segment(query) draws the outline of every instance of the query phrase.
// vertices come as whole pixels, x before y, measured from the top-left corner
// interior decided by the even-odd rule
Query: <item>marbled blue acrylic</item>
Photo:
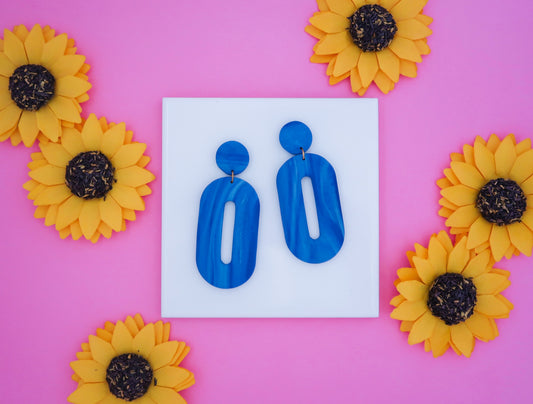
[[[222,171],[233,176],[216,179],[206,187],[201,197],[197,232],[196,263],[201,276],[209,283],[215,287],[227,289],[239,286],[246,282],[252,275],[255,269],[260,205],[258,196],[253,187],[247,182],[234,176],[246,168],[249,160],[248,153],[243,145],[237,142],[231,141],[220,146],[216,158],[217,164]],[[235,202],[235,219],[234,223],[231,262],[223,263],[221,256],[223,223],[225,206],[227,202]]]
[[[299,259],[308,263],[323,263],[334,257],[342,247],[344,240],[344,225],[336,176],[335,172],[331,164],[324,158],[316,154],[306,153],[312,141],[311,130],[304,124],[296,120],[285,125],[280,132],[280,142],[284,149],[291,153],[296,155],[290,159],[279,169],[276,181],[282,221],[286,243],[290,251]],[[301,182],[304,177],[310,177],[315,199],[319,228],[319,238],[312,238],[309,233]]]

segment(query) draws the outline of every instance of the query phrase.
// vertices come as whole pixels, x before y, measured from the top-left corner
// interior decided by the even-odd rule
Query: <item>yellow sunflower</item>
[[[144,154],[146,144],[132,141],[132,132],[126,130],[124,123],[116,124],[107,122],[105,118],[98,119],[92,113],[87,120],[72,128],[64,128],[63,134],[58,143],[39,143],[41,152],[31,154],[32,160],[28,165],[30,169],[29,175],[32,179],[24,184],[24,188],[29,191],[28,198],[34,201],[36,218],[45,218],[46,226],[55,225],[62,239],[71,235],[76,240],[82,236],[96,243],[101,235],[107,238],[111,237],[112,231],[123,231],[126,227],[125,220],[136,220],[135,210],[145,210],[145,205],[142,197],[151,193],[151,189],[146,185],[155,178],[153,174],[144,168],[151,159]]]
[[[435,357],[442,355],[450,346],[459,355],[470,357],[477,339],[486,342],[498,337],[498,330],[494,319],[508,317],[513,305],[499,293],[510,285],[509,272],[491,267],[489,250],[479,254],[467,249],[466,237],[462,237],[453,245],[447,233],[442,231],[430,238],[428,249],[415,243],[415,252],[409,251],[407,255],[411,266],[397,270],[398,278],[394,283],[400,294],[391,300],[391,304],[396,307],[391,314],[392,319],[402,320],[400,330],[409,332],[408,343],[413,344],[424,342],[426,351],[432,351]]]
[[[80,103],[89,100],[87,92],[91,87],[86,74],[90,67],[85,63],[85,56],[77,55],[74,40],[68,38],[66,34],[55,35],[55,31],[48,26],[42,28],[37,23],[30,31],[23,25],[16,26],[12,31],[4,29],[4,40],[0,40],[0,142],[11,138],[12,145],[17,145],[22,141],[26,147],[32,146],[36,139],[56,142],[61,135],[64,127],[73,127],[75,123],[81,122],[80,114],[81,110]]]
[[[133,318],[128,316],[124,322],[119,321],[115,324],[107,321],[103,329],[97,329],[96,336],[90,334],[89,343],[82,343],[82,352],[77,353],[77,360],[70,364],[75,373],[72,377],[78,383],[78,387],[68,398],[69,402],[77,404],[119,404],[132,401],[137,404],[148,404],[187,403],[178,392],[192,386],[195,382],[193,374],[179,365],[191,349],[183,342],[169,341],[170,324],[161,322],[145,324],[141,316],[137,313]]]
[[[445,177],[438,180],[437,184],[441,188],[440,215],[447,218],[446,223],[452,234],[464,234],[468,236],[467,248],[474,248],[477,253],[489,248],[495,263],[505,257],[510,258],[521,253],[530,256],[533,248],[533,152],[530,138],[517,144],[514,135],[508,135],[501,141],[496,135],[492,135],[487,142],[479,136],[475,139],[474,146],[468,145],[463,146],[463,154],[451,153],[451,167],[444,170]]]
[[[433,19],[421,13],[428,0],[317,0],[320,12],[315,13],[309,20],[311,24],[305,30],[320,41],[313,47],[314,53],[310,60],[314,63],[328,63],[327,72],[331,86],[350,77],[352,91],[362,96],[373,81],[384,94],[392,90],[399,79],[400,74],[409,77],[417,77],[417,63],[422,61],[421,56],[430,53],[426,38],[433,32],[427,27]]]

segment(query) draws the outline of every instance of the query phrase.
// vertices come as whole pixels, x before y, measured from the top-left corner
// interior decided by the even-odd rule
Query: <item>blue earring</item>
[[[196,262],[199,272],[206,281],[215,287],[227,289],[239,286],[246,282],[254,272],[256,260],[259,214],[260,206],[258,197],[253,187],[247,182],[234,176],[245,170],[248,165],[249,157],[247,150],[240,142],[230,141],[221,145],[216,154],[216,163],[221,170],[231,176],[217,179],[208,185],[201,196],[197,234]],[[235,215],[231,261],[227,263],[222,262],[221,250],[224,210],[227,202],[233,202],[235,206]]]
[[[335,171],[327,160],[316,154],[306,153],[312,142],[312,135],[310,130],[303,122],[293,121],[284,125],[280,132],[279,141],[284,149],[295,156],[288,160],[279,170],[277,176],[277,187],[285,239],[289,250],[299,259],[308,263],[321,263],[327,261],[335,256],[341,248],[344,240],[344,226]],[[316,208],[319,225],[319,238],[312,238],[309,233],[303,197],[301,181],[308,176],[311,180],[316,203]]]

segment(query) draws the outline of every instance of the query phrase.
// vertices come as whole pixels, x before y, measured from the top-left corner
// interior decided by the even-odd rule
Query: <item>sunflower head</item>
[[[317,0],[319,11],[310,18],[310,24],[305,31],[320,40],[313,48],[314,53],[310,60],[314,63],[328,63],[326,74],[330,77],[330,84],[335,84],[350,77],[352,91],[363,96],[373,81],[384,94],[390,92],[399,80],[400,75],[416,78],[417,70],[416,63],[422,62],[421,55],[429,54],[430,50],[427,44],[427,38],[432,32],[428,27],[433,20],[421,13],[428,0]]]
[[[128,316],[124,322],[120,321],[116,323],[106,322],[103,329],[97,329],[96,336],[90,334],[88,343],[82,343],[82,351],[77,353],[77,360],[70,364],[75,373],[72,377],[78,384],[77,388],[68,398],[68,402],[81,404],[90,402],[99,403],[118,403],[135,401],[140,404],[186,403],[178,392],[195,384],[194,374],[179,365],[191,349],[183,342],[169,341],[170,324],[161,322],[145,324],[139,313],[133,317]]]
[[[85,57],[77,54],[74,41],[68,38],[66,34],[56,35],[54,30],[47,26],[43,28],[38,23],[29,30],[23,25],[16,26],[12,31],[4,29],[4,39],[0,43],[0,141],[11,139],[13,146],[22,142],[29,148],[38,139],[45,142],[51,141],[56,142],[63,132],[64,128],[71,128],[76,124],[81,122],[81,103],[88,100],[87,92],[91,87],[86,74],[90,67],[85,62]]]
[[[435,357],[442,355],[450,346],[459,355],[470,357],[477,339],[486,342],[495,338],[499,334],[494,319],[508,317],[513,305],[499,293],[510,285],[508,271],[492,268],[489,250],[478,254],[466,247],[467,237],[459,237],[454,246],[446,232],[443,231],[431,237],[427,248],[415,243],[415,251],[407,253],[410,265],[397,271],[398,279],[394,282],[399,294],[390,301],[395,308],[390,317],[401,321],[401,330],[409,332],[408,344],[424,343],[426,351],[432,351]]]
[[[147,184],[155,178],[153,174],[144,168],[150,160],[144,153],[146,148],[145,144],[132,141],[132,131],[127,131],[124,124],[107,123],[105,118],[98,119],[92,113],[88,119],[72,128],[65,128],[64,133],[58,143],[40,143],[40,153],[32,153],[32,161],[28,165],[31,179],[24,186],[29,192],[28,196],[36,206],[35,217],[44,218],[47,226],[54,225],[63,239],[71,235],[75,240],[83,236],[93,242],[98,241],[100,234],[109,239],[113,230],[117,232],[126,229],[125,220],[136,220],[135,210],[144,210],[145,206],[142,197],[152,192]]]
[[[533,248],[533,152],[530,138],[518,143],[512,134],[500,140],[499,136],[493,135],[486,141],[478,136],[473,145],[464,145],[462,154],[452,153],[450,167],[444,170],[445,177],[438,180],[437,184],[441,189],[440,209],[439,214],[447,219],[446,223],[452,234],[460,234],[468,236],[467,247],[480,252],[489,249],[493,263],[501,260],[504,256],[508,258],[521,253],[530,256]]]

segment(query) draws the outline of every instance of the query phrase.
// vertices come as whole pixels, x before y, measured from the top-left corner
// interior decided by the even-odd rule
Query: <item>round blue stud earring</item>
[[[295,156],[285,162],[278,172],[276,181],[282,221],[286,243],[290,251],[299,259],[308,263],[322,263],[331,259],[338,253],[342,246],[344,239],[344,226],[335,171],[330,163],[324,158],[319,155],[306,153],[312,142],[312,135],[308,126],[298,120],[285,124],[280,132],[279,141],[284,149]],[[309,233],[302,190],[302,178],[310,178],[315,199],[319,228],[319,234],[318,238],[312,238]]]
[[[220,178],[210,183],[205,189],[201,197],[197,233],[196,261],[199,272],[206,281],[215,287],[227,289],[239,286],[246,282],[254,272],[256,260],[260,203],[258,196],[253,187],[247,182],[234,176],[245,170],[249,162],[248,150],[241,143],[234,141],[229,141],[220,146],[216,154],[216,162],[218,166],[229,177]],[[233,230],[231,260],[228,264],[223,262],[221,255],[222,236],[225,205],[232,201],[235,205],[235,216]]]

